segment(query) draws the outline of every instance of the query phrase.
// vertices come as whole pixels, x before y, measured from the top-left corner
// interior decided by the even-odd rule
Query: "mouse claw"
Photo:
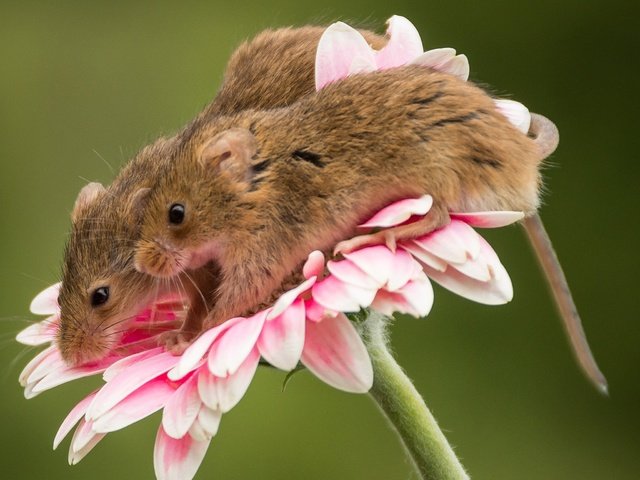
[[[343,241],[339,242],[334,249],[334,256],[340,254],[350,253],[355,250],[362,247],[370,245],[374,243],[372,239],[373,235],[362,235]]]
[[[388,231],[390,232],[385,232],[385,243],[387,247],[391,252],[395,253],[396,251],[397,246],[396,242],[396,238],[392,231]]]
[[[163,347],[167,351],[177,356],[182,354],[190,345],[195,335],[191,333],[180,330],[170,330],[172,331],[165,332],[158,337],[158,344]]]

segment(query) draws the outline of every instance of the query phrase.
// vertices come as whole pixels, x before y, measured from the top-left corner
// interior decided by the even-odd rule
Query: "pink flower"
[[[329,84],[356,73],[365,73],[413,64],[420,65],[453,75],[465,81],[469,78],[469,62],[464,54],[456,55],[454,48],[440,48],[424,52],[420,35],[412,23],[406,18],[399,16],[392,16],[387,22],[387,35],[389,39],[387,45],[379,51],[373,50],[359,32],[343,22],[337,22],[328,27],[321,38],[317,48],[315,70],[315,82],[317,91]],[[524,133],[528,133],[531,117],[527,107],[513,100],[495,99],[496,108],[517,128]]]
[[[319,378],[335,388],[354,393],[368,392],[373,380],[372,367],[366,348],[356,330],[345,314],[370,308],[386,315],[401,311],[420,318],[428,314],[433,303],[433,291],[428,277],[460,295],[487,304],[505,303],[511,299],[512,289],[508,275],[491,248],[470,226],[499,227],[520,219],[523,214],[516,212],[486,212],[467,214],[452,214],[452,223],[447,227],[414,240],[400,242],[395,252],[384,246],[368,247],[346,254],[344,259],[326,262],[327,275],[322,278],[326,261],[320,252],[312,252],[303,268],[304,282],[284,294],[269,308],[247,318],[234,318],[205,332],[180,356],[174,356],[159,347],[152,347],[155,337],[141,335],[149,325],[177,328],[174,314],[163,308],[143,312],[131,325],[120,351],[130,351],[128,355],[114,355],[94,366],[66,367],[55,345],[49,346],[26,366],[20,378],[28,397],[64,382],[102,372],[105,384],[80,402],[64,420],[54,440],[55,448],[77,423],[70,446],[69,462],[78,463],[106,434],[123,428],[162,409],[162,420],[156,439],[154,462],[158,479],[192,478],[202,460],[212,437],[216,435],[222,415],[234,407],[246,393],[261,358],[275,367],[287,371],[293,370],[300,362]],[[38,295],[32,304],[32,311],[52,315],[44,321],[29,327],[18,335],[19,341],[30,344],[53,343],[58,319],[57,284]],[[399,201],[383,209],[363,224],[362,228],[386,228],[418,219],[430,210],[433,200],[426,194],[422,198]],[[140,341],[126,343],[132,336]]]

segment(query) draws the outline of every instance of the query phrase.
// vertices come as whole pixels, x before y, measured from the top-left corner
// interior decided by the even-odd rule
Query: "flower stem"
[[[386,324],[387,319],[370,311],[367,318],[361,325],[363,337],[373,363],[374,381],[370,394],[398,434],[402,443],[423,480],[462,479],[469,478],[421,396],[387,348]]]

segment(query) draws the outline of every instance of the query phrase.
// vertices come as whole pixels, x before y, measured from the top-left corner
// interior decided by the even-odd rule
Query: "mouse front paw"
[[[181,330],[173,330],[171,331],[165,332],[158,337],[158,345],[164,347],[165,350],[175,355],[181,355],[190,345],[196,336],[193,332],[189,332]]]

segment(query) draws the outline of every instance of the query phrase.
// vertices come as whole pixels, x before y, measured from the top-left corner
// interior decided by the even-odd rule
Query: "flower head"
[[[142,312],[128,328],[119,351],[129,353],[107,358],[98,364],[70,368],[62,360],[56,345],[51,345],[28,363],[20,377],[27,398],[75,378],[102,373],[105,384],[76,405],[63,422],[55,438],[54,447],[77,425],[70,446],[69,461],[76,464],[108,433],[121,429],[162,409],[162,420],[156,439],[154,462],[158,478],[192,478],[202,460],[212,437],[216,435],[222,415],[234,407],[245,394],[261,360],[279,369],[290,372],[300,363],[329,385],[348,392],[365,393],[372,386],[373,374],[370,358],[356,329],[345,314],[369,307],[387,316],[399,311],[419,318],[427,315],[433,303],[433,291],[429,278],[460,295],[487,304],[505,303],[512,298],[512,287],[506,271],[491,248],[471,226],[498,227],[519,220],[523,214],[516,212],[482,212],[467,214],[453,214],[450,226],[413,240],[400,242],[395,252],[384,246],[365,247],[345,255],[343,259],[326,261],[323,254],[312,251],[302,270],[305,281],[280,296],[272,306],[249,317],[237,317],[205,332],[179,357],[154,346],[157,332],[177,327],[177,304],[161,304]],[[52,315],[20,332],[17,340],[32,345],[54,342],[59,316],[55,300],[57,289],[55,284],[37,296],[32,304],[32,312]],[[361,225],[362,229],[385,228],[417,220],[428,213],[433,200],[426,194],[422,198],[399,201],[385,208]]]

